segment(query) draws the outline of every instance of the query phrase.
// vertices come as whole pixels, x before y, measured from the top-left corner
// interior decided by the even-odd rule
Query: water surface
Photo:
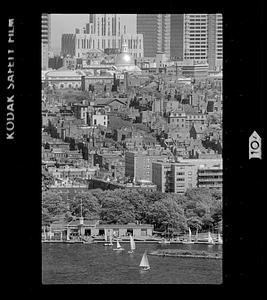
[[[170,248],[200,250],[215,251],[221,251],[221,246],[215,245],[214,246],[191,244],[193,245],[166,245],[137,243],[135,254],[130,254],[126,252],[130,249],[128,243],[120,243],[126,251],[113,251],[114,246],[112,247],[101,244],[84,244],[42,243],[42,280],[43,284],[222,284],[222,260],[216,259],[188,258],[164,257],[148,255],[149,262],[151,267],[150,271],[140,271],[139,264],[145,250],[151,251],[158,249]]]

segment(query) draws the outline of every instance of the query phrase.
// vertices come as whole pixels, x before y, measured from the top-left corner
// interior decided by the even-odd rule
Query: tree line
[[[72,193],[62,193],[49,190],[42,192],[42,222],[47,225],[63,216],[65,221],[68,222],[81,216],[81,204],[82,202],[82,214],[84,218],[91,219],[99,219],[102,223],[111,224],[123,224],[132,223],[153,224],[155,230],[163,232],[167,230],[174,233],[182,233],[187,231],[189,226],[193,230],[209,230],[214,231],[221,230],[222,214],[222,195],[219,191],[214,191],[204,188],[195,188],[187,190],[186,195],[181,195],[173,193],[162,193],[158,191],[146,191],[139,189],[120,189],[103,191],[99,189],[82,192]]]

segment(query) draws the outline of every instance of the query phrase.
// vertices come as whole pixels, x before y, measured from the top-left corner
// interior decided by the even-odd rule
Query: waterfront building
[[[94,236],[102,236],[104,240],[105,230],[108,236],[111,234],[114,238],[118,237],[120,238],[127,237],[131,235],[136,238],[144,239],[152,237],[154,228],[154,226],[149,224],[143,224],[129,223],[124,225],[114,224],[100,224],[99,220],[95,219],[89,220],[85,218],[81,217],[68,223],[63,220],[59,220],[55,221],[51,224],[51,230],[54,240],[59,240],[62,234],[63,240],[71,240],[76,238],[80,236],[84,238]]]
[[[42,70],[46,70],[48,69],[48,65],[49,53],[51,50],[51,18],[50,14],[44,13],[41,17],[41,41],[42,61]]]

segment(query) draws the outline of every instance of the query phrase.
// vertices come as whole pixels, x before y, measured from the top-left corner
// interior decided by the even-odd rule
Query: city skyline
[[[61,38],[62,34],[67,33],[75,33],[75,28],[80,28],[85,27],[85,24],[88,23],[89,17],[89,13],[87,14],[51,14],[51,50],[59,54],[61,47]],[[127,33],[132,34],[136,33],[136,14],[119,14],[123,23],[127,25]]]

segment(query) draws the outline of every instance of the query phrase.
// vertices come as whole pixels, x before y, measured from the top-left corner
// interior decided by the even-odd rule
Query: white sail
[[[214,242],[210,232],[208,234],[208,241],[210,244],[214,244]]]
[[[188,239],[191,243],[191,231],[190,226],[188,229],[189,233]]]
[[[130,247],[132,251],[135,250],[135,244],[134,240],[132,236],[130,236]]]
[[[121,246],[118,240],[117,241],[117,248],[121,248]]]
[[[146,252],[143,254],[143,256],[139,266],[142,267],[147,267],[145,268],[150,267],[148,260],[148,258]]]
[[[197,242],[198,238],[198,229],[197,227],[195,239]]]
[[[223,241],[220,234],[218,232],[218,243],[222,244],[223,242]]]
[[[46,240],[45,229],[43,226],[43,232],[44,240]]]

